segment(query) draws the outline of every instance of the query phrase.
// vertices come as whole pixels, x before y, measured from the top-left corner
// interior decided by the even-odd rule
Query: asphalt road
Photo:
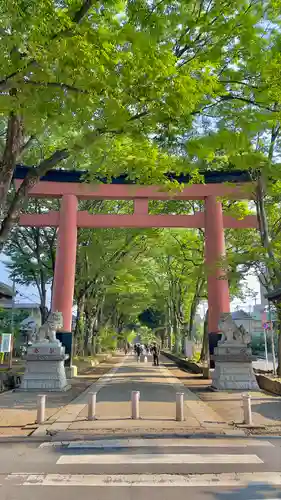
[[[38,444],[26,441],[17,443],[1,443],[0,464],[0,500],[60,500],[65,495],[68,500],[80,499],[87,500],[178,500],[189,497],[195,500],[227,500],[252,500],[262,498],[281,499],[281,438],[255,438],[221,437],[213,438],[193,437],[177,438],[173,436],[157,439],[147,436],[141,439],[126,437],[126,439],[96,439],[92,441],[55,442]]]

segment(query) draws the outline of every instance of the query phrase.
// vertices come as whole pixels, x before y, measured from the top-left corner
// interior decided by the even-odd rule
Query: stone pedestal
[[[55,342],[35,343],[28,348],[26,358],[26,367],[20,389],[25,391],[40,390],[49,392],[52,391],[65,391],[70,387],[67,383],[64,364],[66,357],[64,348],[59,341]]]
[[[218,390],[259,390],[258,386],[251,362],[255,359],[252,355],[251,349],[244,344],[235,342],[220,341],[214,351],[215,368],[212,379],[212,387]]]

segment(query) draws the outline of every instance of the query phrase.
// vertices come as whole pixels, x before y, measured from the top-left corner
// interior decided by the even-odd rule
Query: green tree
[[[185,141],[183,146],[187,152],[189,159],[195,162],[199,168],[243,168],[248,170],[254,182],[251,194],[256,207],[259,233],[255,235],[252,231],[252,240],[249,245],[245,245],[240,254],[244,261],[244,270],[254,270],[265,286],[269,290],[279,285],[281,280],[279,249],[280,243],[280,227],[278,214],[280,210],[280,114],[281,110],[279,73],[280,49],[280,13],[275,2],[266,2],[267,22],[252,32],[251,41],[239,36],[227,55],[220,78],[221,86],[228,91],[219,99],[211,99],[207,107],[208,117],[202,127],[198,127],[191,141]],[[279,374],[281,374],[281,336],[279,336]],[[279,323],[281,329],[281,311],[278,305]]]
[[[10,273],[10,277],[18,284],[27,286],[32,285],[36,287],[40,298],[40,307],[42,324],[47,318],[48,313],[47,294],[48,285],[52,286],[55,264],[56,240],[56,228],[28,228],[22,227],[20,228],[14,228],[11,233],[11,236],[5,246],[5,253],[9,260],[6,265]],[[29,208],[29,213],[41,213],[51,208],[57,208],[57,202],[43,202],[33,201]]]
[[[144,238],[137,230],[115,229],[100,229],[102,230],[80,231],[78,242],[78,250],[75,295],[78,310],[75,336],[78,349],[86,351],[91,349],[96,340],[96,333],[104,326],[116,329],[117,333],[121,333],[124,325],[124,315],[126,306],[126,299],[119,291],[113,292],[113,286],[118,287],[117,278],[123,269],[127,270],[130,263],[130,256],[134,258],[144,250]],[[110,213],[122,210],[128,210],[128,203],[109,202],[92,205],[92,210],[96,213],[105,209],[105,204]],[[118,299],[119,303],[117,308],[117,296],[119,292]],[[121,309],[121,302],[125,306]],[[123,281],[125,286],[125,275]],[[114,294],[114,301],[111,300]]]
[[[95,2],[88,0],[67,0],[63,3],[41,0],[13,0],[9,4],[1,2],[0,23],[2,48],[0,58],[2,77],[0,81],[1,125],[2,148],[0,171],[1,196],[0,201],[1,212],[0,245],[1,249],[27,198],[30,190],[45,172],[59,165],[87,167],[93,174],[111,175],[120,168],[139,181],[149,182],[157,180],[163,183],[163,174],[168,168],[177,171],[193,169],[193,165],[188,166],[185,157],[178,157],[178,144],[183,138],[193,134],[192,124],[215,100],[233,100],[223,80],[224,74],[237,59],[236,40],[248,42],[253,38],[257,41],[256,61],[258,60],[264,34],[262,20],[265,15],[271,15],[274,3],[248,0],[222,1],[150,1],[146,0]],[[20,161],[33,166],[17,191],[12,190],[12,178],[15,166]]]

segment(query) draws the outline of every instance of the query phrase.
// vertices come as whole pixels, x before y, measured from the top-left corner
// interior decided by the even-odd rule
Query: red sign
[[[267,320],[267,315],[266,311],[263,311],[262,316],[262,322],[265,324]]]

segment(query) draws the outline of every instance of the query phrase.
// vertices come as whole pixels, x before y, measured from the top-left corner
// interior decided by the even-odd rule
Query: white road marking
[[[281,473],[275,472],[256,472],[254,473],[233,473],[211,474],[195,474],[181,475],[159,474],[152,475],[146,474],[111,475],[75,474],[29,474],[25,473],[11,474],[7,476],[6,480],[11,481],[15,484],[26,486],[79,486],[114,487],[118,486],[123,487],[201,487],[235,487],[246,486],[250,484],[269,484],[273,486],[281,486]]]
[[[47,442],[40,444],[39,448],[59,447],[64,446],[70,449],[81,449],[86,448],[93,449],[116,448],[134,448],[143,447],[147,448],[162,447],[179,447],[226,448],[266,447],[274,447],[274,444],[266,440],[248,439],[183,439],[179,438],[173,439],[166,438],[154,439],[131,439],[110,439],[91,441],[67,441]]]
[[[240,455],[218,454],[140,454],[100,454],[96,455],[92,454],[78,454],[76,455],[63,455],[58,459],[56,463],[61,465],[70,464],[104,464],[108,465],[125,464],[197,464],[236,464],[238,463],[251,464],[264,463],[257,455],[244,454]]]

